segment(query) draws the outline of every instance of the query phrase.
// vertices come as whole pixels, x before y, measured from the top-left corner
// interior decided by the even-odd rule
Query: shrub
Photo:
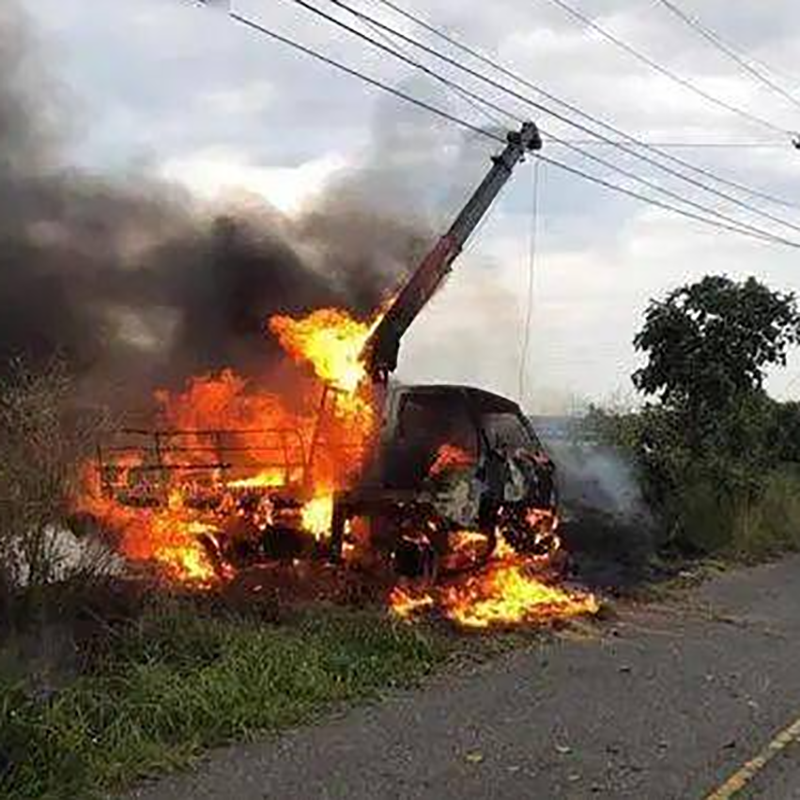
[[[70,500],[80,479],[82,461],[90,451],[101,420],[97,415],[78,414],[73,409],[74,385],[62,363],[56,361],[34,372],[16,362],[0,380],[0,545],[0,612],[9,611],[13,598],[22,592],[27,600],[37,603],[43,595],[43,588],[70,577],[85,581],[102,573],[107,563],[107,552],[98,546],[83,546],[69,531]]]

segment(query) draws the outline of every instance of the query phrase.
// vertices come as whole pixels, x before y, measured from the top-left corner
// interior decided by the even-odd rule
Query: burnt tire
[[[554,553],[559,547],[559,540],[556,533],[557,521],[555,513],[551,511],[543,511],[540,518],[534,522],[530,521],[531,508],[516,508],[503,511],[498,522],[498,532],[507,543],[519,554],[542,557]]]

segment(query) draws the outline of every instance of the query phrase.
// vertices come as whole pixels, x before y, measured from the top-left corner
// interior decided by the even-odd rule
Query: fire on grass
[[[560,541],[556,535],[540,555],[520,555],[499,535],[488,562],[472,573],[434,586],[396,586],[389,595],[392,611],[399,617],[409,620],[432,614],[442,615],[464,629],[506,628],[521,625],[535,625],[582,616],[595,615],[599,610],[599,603],[593,594],[557,585],[558,579],[556,566],[562,553]],[[465,531],[455,549],[465,551],[486,539],[483,535]]]
[[[154,431],[128,431],[123,443],[110,447],[89,470],[76,511],[89,514],[112,534],[117,548],[130,562],[154,565],[167,580],[190,588],[207,589],[231,581],[242,567],[267,562],[277,552],[284,563],[330,554],[335,492],[353,488],[376,441],[381,409],[360,357],[377,320],[361,322],[336,309],[322,309],[298,319],[280,315],[269,320],[268,332],[277,338],[291,363],[313,368],[313,377],[301,376],[275,391],[256,386],[231,371],[192,378],[181,392],[156,392],[157,426]],[[530,623],[594,613],[598,609],[594,597],[558,587],[553,564],[558,560],[560,544],[553,525],[540,525],[542,511],[530,511],[525,519],[513,518],[494,535],[449,531],[450,559],[458,567],[431,589],[396,585],[389,598],[393,612],[407,619],[435,610],[467,629]],[[452,443],[439,448],[428,477],[444,481],[476,467],[474,455]],[[522,524],[534,536],[532,554],[520,556],[510,544]],[[344,549],[346,571],[349,556],[364,549],[350,542]],[[548,530],[540,543],[536,530]],[[350,532],[358,539],[357,522]],[[421,542],[427,536],[410,534]]]

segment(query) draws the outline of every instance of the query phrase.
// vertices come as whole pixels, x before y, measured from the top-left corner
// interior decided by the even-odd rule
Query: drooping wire
[[[327,13],[305,0],[286,0],[299,6],[341,29],[419,70],[432,79],[489,108],[520,124],[526,120],[519,115],[473,92],[391,46],[378,41],[366,33]],[[549,138],[586,158],[672,199],[739,228],[760,237],[773,235],[768,232],[726,215],[718,211],[679,194],[578,146],[569,143],[550,133]],[[784,225],[800,232],[800,227],[786,221]],[[752,208],[736,200],[736,203],[752,212]],[[771,215],[764,215],[771,219]]]
[[[413,23],[449,45],[469,55],[479,62],[563,108],[624,140],[628,147],[607,137],[600,137],[601,142],[630,153],[632,148],[642,148],[656,156],[742,193],[779,205],[795,209],[800,208],[799,204],[721,176],[705,168],[658,149],[658,145],[650,144],[583,110],[574,104],[560,98],[492,58],[435,27],[419,16],[408,11],[392,0],[374,0],[379,4],[390,9],[403,18]],[[596,131],[589,131],[590,135],[598,137]],[[650,163],[656,163],[651,160],[646,160]]]
[[[736,63],[752,77],[772,91],[785,99],[796,107],[800,109],[800,101],[773,80],[764,72],[760,70],[746,57],[698,19],[687,12],[676,3],[671,0],[656,0],[674,15]]]
[[[487,105],[482,98],[477,98],[470,92],[466,91],[461,87],[454,83],[447,82],[446,84],[451,91],[458,96],[474,110],[481,114],[490,122],[500,128],[504,128],[505,122],[501,118],[487,108]],[[371,20],[365,20],[364,23],[391,48],[395,49],[409,58],[409,52],[401,46]]]
[[[505,140],[499,135],[459,118],[447,111],[411,95],[404,91],[363,73],[271,29],[253,20],[232,11],[228,14],[232,20],[257,32],[307,55],[338,70],[361,80],[392,95],[427,111],[441,118],[465,128],[481,136],[504,144]]]
[[[370,19],[381,28],[401,40],[484,83],[585,133],[614,146],[624,152],[704,191],[721,198],[753,214],[787,227],[797,229],[793,223],[750,205],[732,195],[717,189],[664,164],[644,154],[635,148],[616,142],[608,137],[589,128],[513,89],[438,51],[355,8],[342,0],[327,0],[332,4],[347,11],[360,20]],[[286,0],[304,7],[316,14],[335,21],[337,25],[344,25],[341,21],[312,6],[305,0]],[[656,151],[662,157],[671,161],[682,162],[674,156]],[[613,129],[619,135],[629,138],[624,132]],[[429,75],[433,72],[430,68],[424,67]],[[383,4],[390,0],[378,0]]]
[[[733,150],[762,149],[786,149],[785,143],[767,142],[734,142],[688,141],[676,142],[645,142],[641,146],[647,148],[699,149],[729,149]],[[581,139],[583,140],[566,140],[572,144],[587,146],[616,146],[617,142],[607,142],[596,140]],[[634,142],[629,146],[637,146]]]
[[[253,30],[364,82],[472,132],[499,143],[506,144],[505,139],[494,133],[481,128],[425,101],[419,99],[397,88],[365,74],[271,29],[264,25],[234,12],[229,12],[229,17],[234,21]],[[554,159],[539,154],[539,159],[569,173],[626,196],[718,229],[734,232],[764,241],[800,249],[800,244],[766,232],[760,236],[751,234],[741,228],[723,224],[653,199]]]
[[[520,361],[519,382],[519,404],[525,411],[526,407],[526,382],[532,331],[534,304],[536,267],[538,244],[539,210],[539,183],[541,163],[538,157],[533,161],[532,176],[532,205],[529,238],[527,302],[524,320],[523,342]]]
[[[628,43],[563,0],[547,0],[569,15],[583,23],[604,38],[642,63],[709,102],[753,123],[757,124],[774,132],[792,137],[795,132],[787,129],[711,94],[701,87],[664,66]]]
[[[588,181],[670,212],[679,214],[687,218],[702,222],[708,225],[754,238],[781,244],[794,248],[800,248],[800,243],[770,234],[760,236],[744,231],[738,227],[712,221],[699,215],[692,213],[626,188],[598,176],[587,173],[575,167],[539,153],[538,158],[543,162]]]

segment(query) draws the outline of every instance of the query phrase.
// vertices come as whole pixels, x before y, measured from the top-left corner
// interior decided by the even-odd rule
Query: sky
[[[183,0],[24,0],[43,62],[61,97],[60,121],[74,165],[104,174],[156,174],[184,185],[210,203],[246,193],[260,197],[288,215],[298,212],[341,175],[367,164],[377,175],[369,202],[398,215],[423,216],[429,231],[443,230],[489,165],[498,145],[431,116],[230,21],[226,15]],[[412,328],[401,350],[399,378],[409,381],[470,383],[517,397],[531,410],[552,411],[578,407],[588,401],[626,404],[634,398],[629,376],[639,363],[631,343],[649,301],[705,274],[754,275],[775,289],[800,291],[797,251],[720,231],[608,191],[543,163],[538,170],[538,214],[533,225],[534,166],[520,167],[437,297]],[[632,58],[546,0],[497,0],[489,4],[458,0],[400,0],[403,6],[500,61],[550,92],[642,139],[657,142],[778,144],[761,148],[683,148],[669,152],[729,179],[800,203],[800,156],[788,138],[713,105]],[[765,88],[654,0],[570,0],[581,12],[708,92],[791,131],[800,129],[800,108]],[[457,94],[326,23],[289,0],[241,0],[233,9],[482,127],[498,126]],[[800,98],[800,13],[794,0],[681,0],[683,7],[750,56],[765,61]],[[473,80],[467,86],[562,138],[585,141],[586,135]],[[787,369],[771,375],[769,387],[778,398],[800,395],[800,356],[794,354]],[[630,182],[549,142],[544,153],[635,189]],[[352,4],[413,36],[424,35],[373,0],[351,0]],[[737,207],[673,181],[669,188],[732,215]],[[650,167],[607,147],[591,151],[656,180]],[[800,225],[799,211],[757,201],[760,209]],[[528,357],[523,352],[531,274],[533,287]],[[800,232],[772,225],[771,230],[799,239]],[[750,225],[771,225],[762,218],[743,215]],[[468,81],[454,71],[438,66],[444,75]],[[336,14],[327,0],[313,2]]]

